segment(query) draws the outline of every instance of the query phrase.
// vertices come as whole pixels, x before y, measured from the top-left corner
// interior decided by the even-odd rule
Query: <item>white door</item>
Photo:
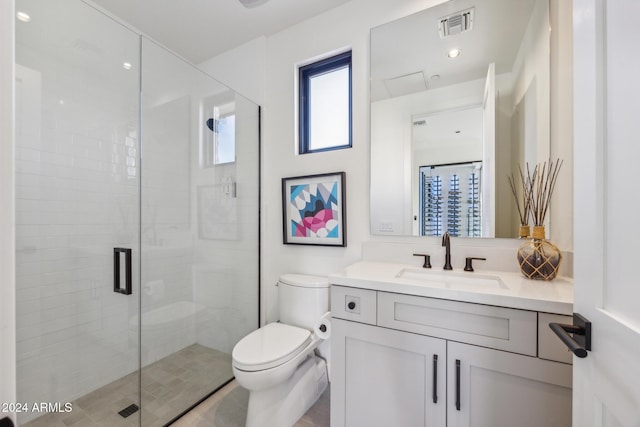
[[[640,426],[640,261],[638,248],[640,243],[640,225],[636,219],[640,211],[640,40],[640,26],[636,25],[640,12],[640,0],[574,0],[574,184],[575,310],[592,322],[592,351],[583,359],[574,358],[574,402],[573,427],[608,426]]]

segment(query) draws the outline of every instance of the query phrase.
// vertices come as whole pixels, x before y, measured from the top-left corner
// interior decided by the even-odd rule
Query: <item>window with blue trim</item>
[[[352,144],[352,116],[351,51],[349,51],[299,68],[299,153],[302,154],[346,148],[350,148]]]

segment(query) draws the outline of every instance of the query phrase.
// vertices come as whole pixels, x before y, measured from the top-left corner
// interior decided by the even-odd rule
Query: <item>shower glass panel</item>
[[[161,425],[175,418],[232,378],[231,351],[236,342],[258,326],[258,234],[259,146],[259,107],[143,36],[142,41],[142,92],[141,137],[142,141],[141,236],[141,293],[142,425]]]
[[[17,355],[18,401],[27,404],[18,415],[21,425],[48,412],[56,413],[57,420],[41,421],[36,425],[92,425],[95,421],[116,426],[122,418],[117,412],[132,404],[139,405],[139,342],[137,326],[129,321],[138,314],[139,276],[139,63],[140,39],[138,35],[79,1],[57,0],[16,0],[16,10],[30,14],[30,22],[16,21],[16,217]],[[114,248],[132,249],[132,295],[114,292]],[[106,386],[113,392],[102,398],[91,393]]]

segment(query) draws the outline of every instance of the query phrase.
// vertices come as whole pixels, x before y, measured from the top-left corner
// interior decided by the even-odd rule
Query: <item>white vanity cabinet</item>
[[[333,381],[331,395],[331,426],[446,426],[446,344],[445,340],[335,319],[332,322],[332,353],[338,357],[332,357],[332,371]],[[334,406],[334,400],[342,403]]]
[[[571,365],[541,359],[477,346],[448,341],[447,345],[448,373],[447,426],[452,427],[543,427],[571,427],[572,395],[572,382]]]
[[[331,427],[382,426],[517,427],[571,427],[571,358],[558,340],[549,340],[543,323],[549,319],[570,322],[568,317],[526,310],[342,286],[332,285],[332,360]],[[539,349],[538,342],[544,343],[544,349]]]

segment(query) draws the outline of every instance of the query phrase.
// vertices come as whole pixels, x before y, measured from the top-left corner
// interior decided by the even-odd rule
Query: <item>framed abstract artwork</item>
[[[282,178],[284,244],[293,244],[331,246],[346,246],[346,225],[345,172],[340,172],[287,178]]]

